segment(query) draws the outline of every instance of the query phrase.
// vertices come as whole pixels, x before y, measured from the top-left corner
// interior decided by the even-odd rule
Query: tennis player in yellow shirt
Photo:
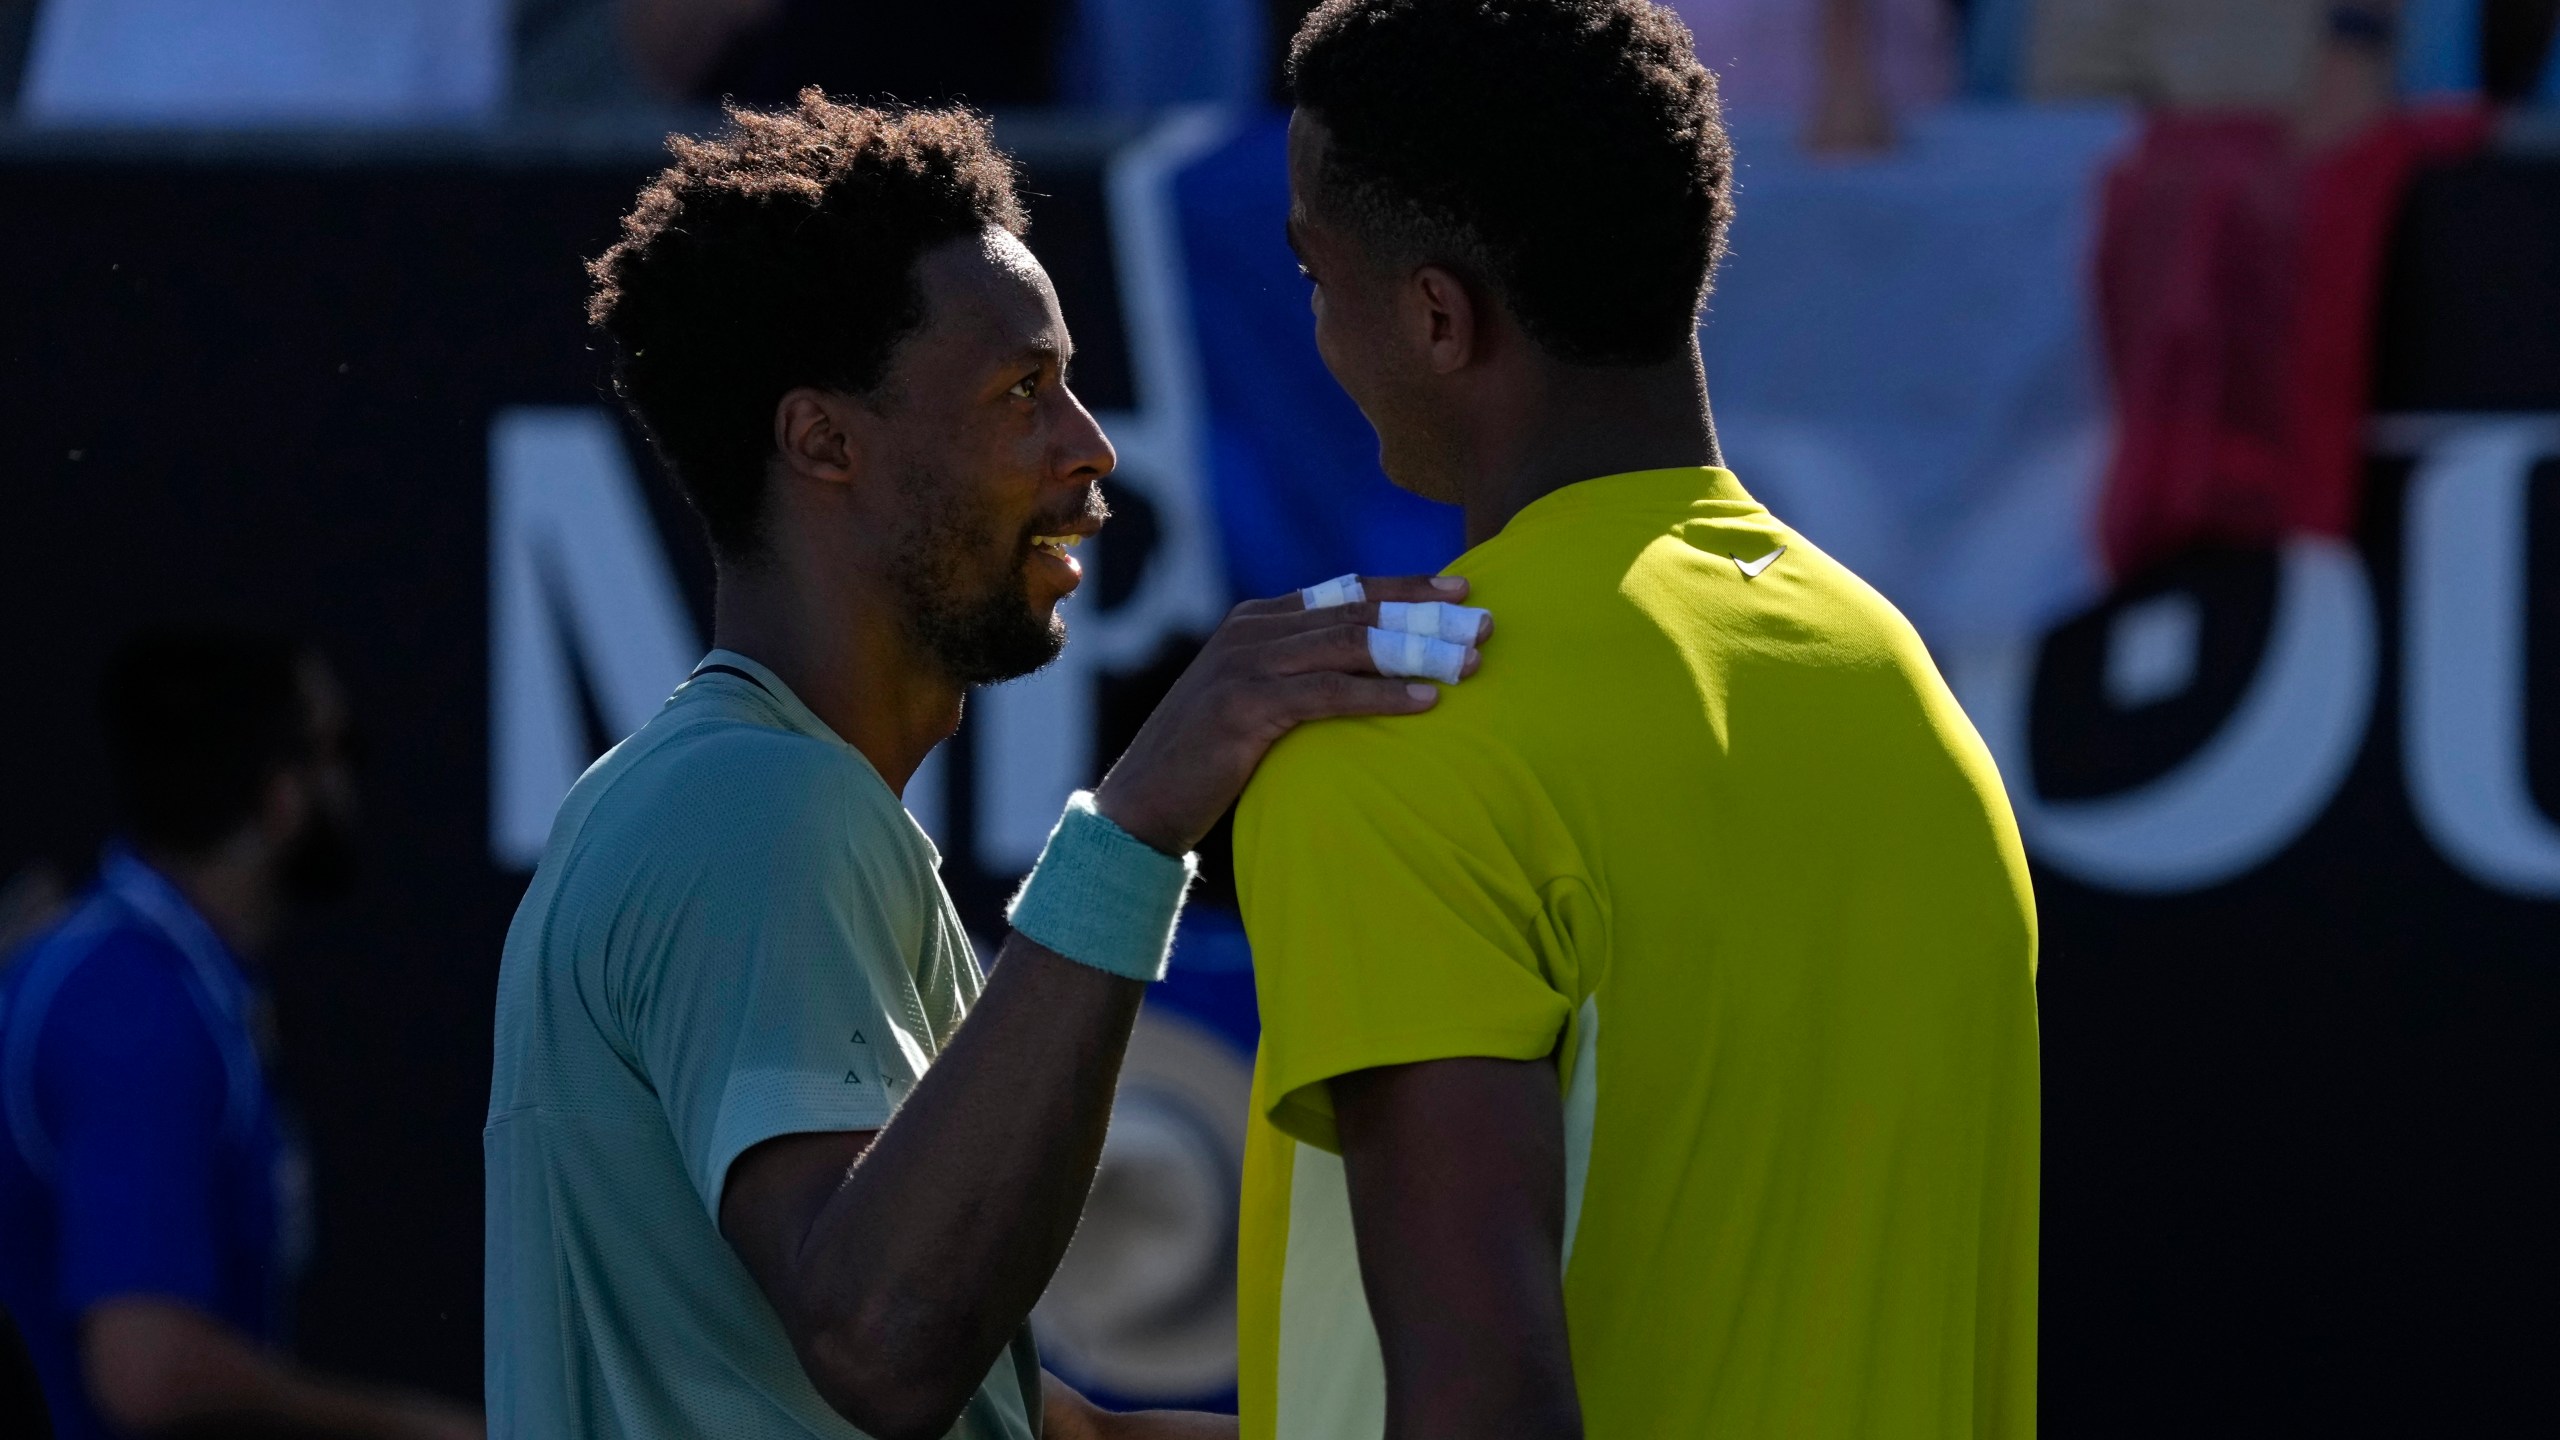
[[[1243,1434],[1299,1440],[1393,1437],[2025,1437],[2034,1433],[2039,1109],[2033,898],[2014,823],[1991,760],[1906,621],[1871,588],[1756,503],[1719,460],[1695,329],[1728,214],[1729,159],[1711,78],[1675,17],[1640,0],[1330,0],[1294,41],[1291,238],[1311,281],[1319,349],[1380,436],[1383,468],[1398,485],[1463,507],[1470,549],[1449,566],[1501,620],[1481,673],[1419,718],[1326,721],[1282,740],[1242,800],[1235,847],[1263,1017],[1241,1237]]]

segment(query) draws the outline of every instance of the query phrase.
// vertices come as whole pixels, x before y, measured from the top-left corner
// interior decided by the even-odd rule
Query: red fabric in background
[[[2266,543],[2295,532],[2346,535],[2356,519],[2381,272],[2407,183],[2421,165],[2474,153],[2488,137],[2486,112],[2448,109],[2397,114],[2353,138],[2316,152],[2300,151],[2282,117],[2233,113],[2159,113],[2105,183],[2097,263],[2098,309],[2113,389],[2118,435],[2100,506],[2101,543],[2110,571],[2121,577],[2203,542]]]

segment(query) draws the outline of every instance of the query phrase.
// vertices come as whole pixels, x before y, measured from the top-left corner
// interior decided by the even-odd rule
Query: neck
[[[1540,497],[1581,480],[1639,470],[1722,464],[1699,356],[1694,346],[1682,358],[1656,366],[1626,367],[1524,366],[1504,383],[1488,388],[1478,414],[1467,419],[1459,489],[1469,547],[1500,533],[1514,515]]]
[[[772,671],[841,739],[859,751],[899,796],[931,749],[957,729],[962,690],[916,648],[864,568],[777,556],[752,565],[736,565],[724,559],[717,564],[714,645],[751,657]]]
[[[200,857],[145,850],[142,857],[177,887],[197,913],[236,954],[253,958],[263,955],[272,943],[283,916],[283,907],[268,850],[252,836],[243,834]]]

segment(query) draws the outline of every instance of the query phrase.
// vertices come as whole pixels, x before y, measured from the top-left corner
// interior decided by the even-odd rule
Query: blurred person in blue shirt
[[[295,1367],[282,1351],[290,1293],[309,1237],[306,1166],[272,1085],[269,1013],[258,960],[296,909],[346,892],[354,877],[354,805],[348,709],[330,672],[313,653],[278,639],[206,630],[138,637],[110,661],[102,705],[124,837],[108,849],[94,887],[0,971],[0,1302],[23,1332],[60,1436],[73,1440],[162,1433],[460,1439],[480,1434],[478,1420],[445,1402],[326,1379]]]

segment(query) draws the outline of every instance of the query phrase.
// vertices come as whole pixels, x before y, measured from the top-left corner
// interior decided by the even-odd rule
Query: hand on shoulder
[[[1232,803],[1274,742],[1300,723],[1337,716],[1414,714],[1433,708],[1439,693],[1432,684],[1391,674],[1401,654],[1374,637],[1404,633],[1380,629],[1385,607],[1461,601],[1468,591],[1465,579],[1445,577],[1360,578],[1354,586],[1244,602],[1235,607],[1163,700],[1096,791],[1096,807],[1122,829],[1169,855],[1190,851]],[[1470,644],[1447,672],[1453,684],[1476,671],[1478,654]],[[1455,642],[1414,634],[1444,646]]]

